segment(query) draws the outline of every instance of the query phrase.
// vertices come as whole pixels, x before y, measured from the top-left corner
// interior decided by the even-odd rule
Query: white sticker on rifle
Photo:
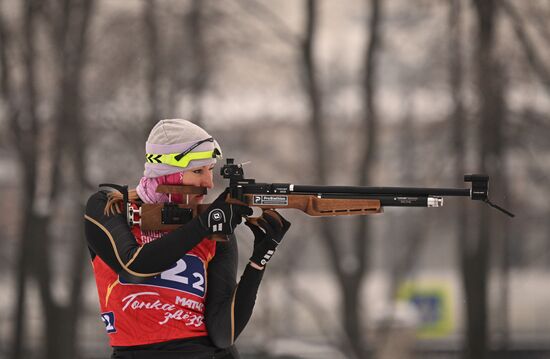
[[[256,205],[265,205],[284,206],[288,205],[288,196],[284,196],[264,195],[254,195],[253,199],[253,203]]]

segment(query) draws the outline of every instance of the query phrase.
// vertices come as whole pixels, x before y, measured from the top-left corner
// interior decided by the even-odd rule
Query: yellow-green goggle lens
[[[188,167],[189,163],[194,160],[201,160],[213,158],[219,158],[221,155],[221,151],[217,148],[213,149],[215,150],[196,152],[192,152],[185,154],[182,158],[177,159],[181,153],[161,154],[146,154],[146,160],[148,163],[165,164],[178,167]]]

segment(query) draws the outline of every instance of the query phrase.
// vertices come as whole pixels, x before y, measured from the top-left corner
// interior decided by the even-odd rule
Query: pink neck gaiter
[[[141,200],[145,203],[159,203],[168,202],[183,203],[183,196],[179,194],[173,194],[169,197],[166,193],[156,193],[157,186],[162,184],[173,185],[183,185],[183,171],[152,178],[142,177],[136,188],[136,191]]]

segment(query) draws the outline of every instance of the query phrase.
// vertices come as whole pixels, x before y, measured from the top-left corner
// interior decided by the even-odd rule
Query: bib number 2
[[[184,259],[179,259],[174,267],[160,274],[160,278],[163,280],[179,283],[185,286],[191,285],[191,289],[192,288],[202,293],[205,291],[204,286],[205,281],[204,278],[204,274],[199,272],[195,272],[191,273],[192,278],[188,277],[189,273],[187,271],[187,264]],[[191,284],[189,283],[191,280]]]
[[[173,267],[165,271],[160,274],[150,278],[139,284],[142,285],[147,285],[164,288],[168,288],[196,295],[203,298],[205,294],[205,268],[201,259],[194,255],[186,254],[185,256],[177,261]],[[121,278],[119,278],[120,282],[124,284],[126,282]]]

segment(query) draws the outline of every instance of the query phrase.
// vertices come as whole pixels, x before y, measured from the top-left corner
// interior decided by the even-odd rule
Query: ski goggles
[[[146,160],[148,163],[159,164],[164,164],[172,166],[185,168],[188,167],[190,162],[196,160],[217,159],[222,157],[222,152],[220,146],[215,139],[211,137],[204,140],[199,141],[194,144],[183,152],[179,153],[161,154],[146,154]],[[206,151],[198,151],[194,152],[192,151],[205,142],[212,142],[214,145],[214,149]]]

